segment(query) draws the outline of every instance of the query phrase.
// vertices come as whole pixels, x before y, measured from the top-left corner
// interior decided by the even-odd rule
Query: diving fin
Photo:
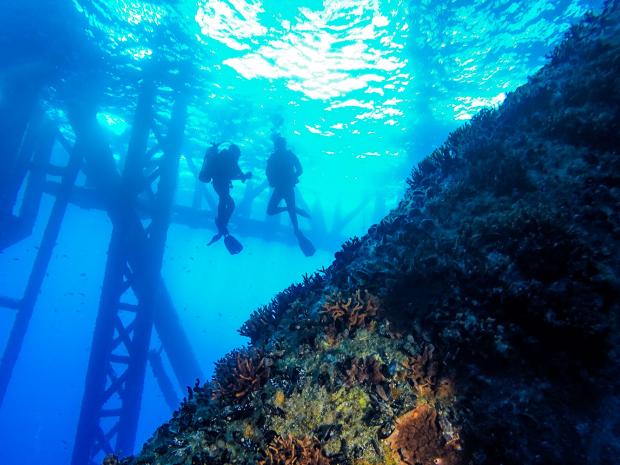
[[[222,235],[220,232],[212,237],[210,241],[207,245],[209,246],[216,242],[220,239],[221,239]]]
[[[300,231],[296,234],[299,246],[305,256],[308,257],[315,255],[316,250],[314,246],[310,240],[304,236]]]
[[[228,251],[231,255],[235,255],[239,253],[243,250],[243,247],[241,243],[235,238],[231,235],[227,235],[226,237],[225,235],[224,242],[226,247]]]

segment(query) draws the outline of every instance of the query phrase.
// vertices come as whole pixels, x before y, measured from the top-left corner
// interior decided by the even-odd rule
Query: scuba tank
[[[201,169],[199,173],[199,180],[202,182],[207,183],[211,181],[213,176],[213,171],[215,160],[219,152],[218,148],[220,144],[218,143],[212,143],[210,147],[206,151]]]

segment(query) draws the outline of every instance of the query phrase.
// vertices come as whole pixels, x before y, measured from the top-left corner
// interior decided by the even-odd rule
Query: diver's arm
[[[297,156],[293,155],[294,159],[294,163],[295,175],[297,177],[301,176],[303,173],[303,169],[301,164]]]
[[[244,182],[252,177],[252,173],[251,172],[245,173],[243,173],[238,165],[236,165],[235,170],[232,177],[231,176],[231,180],[240,180]]]

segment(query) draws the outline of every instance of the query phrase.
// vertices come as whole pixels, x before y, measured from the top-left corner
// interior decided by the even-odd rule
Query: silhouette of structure
[[[86,173],[96,195],[111,221],[113,228],[91,351],[72,463],[77,464],[95,463],[102,454],[118,451],[133,453],[146,368],[149,358],[161,388],[172,409],[175,405],[174,390],[157,353],[149,353],[152,328],[156,330],[181,388],[191,384],[201,373],[160,274],[167,232],[170,222],[187,110],[186,96],[182,88],[177,91],[165,137],[154,130],[158,143],[157,150],[147,150],[149,134],[154,128],[153,122],[156,87],[153,77],[145,76],[141,91],[123,173],[119,174],[108,143],[96,120],[96,106],[82,102],[66,109],[77,139],[72,145],[35,108],[28,124],[10,124],[10,118],[1,121],[3,130],[19,131],[23,134],[8,133],[21,143],[6,147],[9,174],[0,194],[0,247],[4,249],[30,235],[38,214],[48,177],[61,178],[54,188],[55,200],[22,298],[0,297],[0,305],[16,312],[14,323],[0,363],[0,402],[4,398],[59,235],[65,213],[75,191],[75,185],[80,169]],[[70,156],[66,167],[50,166],[51,151],[55,142],[61,143]],[[150,225],[143,227],[144,214],[138,212],[136,198],[144,192],[151,200]],[[20,190],[24,190],[18,212],[14,214]],[[153,168],[153,154],[159,151],[163,153]],[[10,115],[10,110],[5,108],[2,115]]]
[[[182,391],[202,374],[160,273],[168,229],[172,222],[198,228],[210,228],[217,205],[213,197],[198,180],[198,168],[191,156],[181,157],[190,93],[187,83],[188,66],[167,65],[172,74],[154,65],[144,70],[122,172],[118,168],[107,136],[97,122],[97,102],[93,96],[68,99],[63,105],[76,140],[68,140],[47,116],[39,100],[40,91],[47,85],[43,76],[28,82],[29,76],[18,76],[5,84],[6,94],[15,98],[0,99],[0,151],[3,166],[0,172],[0,252],[32,235],[35,223],[44,214],[41,205],[44,196],[50,196],[54,201],[22,296],[0,296],[0,308],[14,313],[14,322],[0,360],[0,405],[4,399],[28,329],[69,205],[106,212],[113,227],[86,376],[80,414],[71,463],[77,465],[100,463],[103,456],[109,453],[131,454],[134,449],[146,368],[149,362],[169,408],[176,409],[175,383]],[[248,236],[295,245],[287,226],[251,219],[248,214],[256,197],[267,188],[267,182],[246,187],[234,220],[237,230]],[[357,210],[339,218],[329,232],[317,206],[311,230],[320,248],[343,241],[342,229],[368,202],[363,200]],[[174,195],[182,160],[197,178],[192,206],[175,204]],[[170,98],[171,116],[168,121],[156,120],[156,104]],[[66,152],[68,162],[63,166],[53,165],[52,152],[59,147]],[[160,353],[165,353],[177,383],[170,379]],[[153,350],[151,338],[154,329],[162,345],[161,350]],[[80,173],[86,174],[87,183],[78,182]],[[164,86],[169,90],[163,95],[158,90]]]

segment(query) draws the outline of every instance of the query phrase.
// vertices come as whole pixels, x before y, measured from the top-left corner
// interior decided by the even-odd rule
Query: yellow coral
[[[389,446],[390,445],[386,442],[385,441],[382,445],[383,452],[384,456],[384,465],[399,465],[399,463],[398,459],[396,455]]]
[[[284,392],[281,390],[277,390],[274,396],[274,405],[281,408],[283,407],[286,399],[285,396]]]
[[[336,404],[336,411],[340,412],[352,409],[359,409],[364,410],[368,407],[370,400],[367,393],[362,389],[358,387],[352,388],[341,388],[332,395],[332,399]]]
[[[427,403],[432,402],[433,396],[434,395],[432,387],[429,385],[417,385],[416,388],[418,400],[418,402]]]
[[[439,401],[443,401],[445,403],[453,401],[455,396],[455,388],[453,380],[449,378],[444,378],[440,380],[437,390],[436,396]]]
[[[252,424],[251,423],[247,423],[244,425],[243,434],[244,437],[249,439],[253,437],[254,435],[254,428]]]

